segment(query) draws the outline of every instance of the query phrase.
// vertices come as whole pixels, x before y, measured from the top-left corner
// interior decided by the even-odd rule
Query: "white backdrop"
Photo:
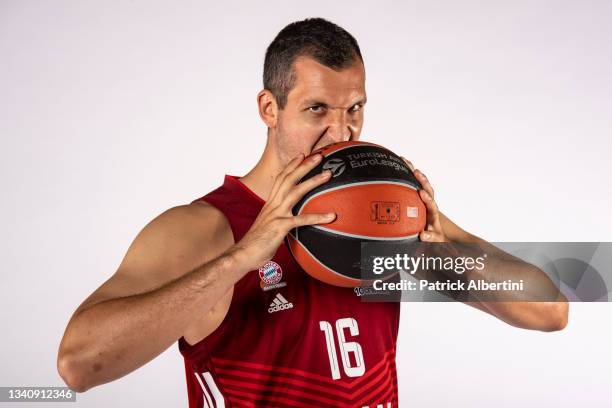
[[[221,184],[224,173],[243,175],[256,163],[265,143],[265,128],[258,118],[255,95],[260,90],[264,49],[286,23],[311,16],[325,17],[345,27],[358,39],[366,63],[368,103],[362,140],[374,140],[411,159],[432,181],[441,210],[465,229],[490,241],[611,241],[612,235],[610,164],[612,117],[611,3],[606,1],[518,1],[340,2],[36,1],[0,0],[0,135],[1,309],[0,386],[62,385],[55,368],[56,350],[70,314],[84,297],[112,274],[138,231],[165,208],[186,203]],[[571,304],[569,327],[555,334],[519,330],[465,305],[445,304],[403,304],[398,356],[401,407],[430,407],[603,406],[611,405],[611,304]],[[158,358],[128,376],[79,395],[74,407],[186,406],[186,389],[181,356],[174,346]]]

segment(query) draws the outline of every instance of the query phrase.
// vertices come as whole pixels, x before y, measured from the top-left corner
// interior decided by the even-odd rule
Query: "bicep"
[[[142,229],[131,244],[116,272],[90,295],[77,309],[75,314],[88,308],[105,301],[152,291],[184,275],[217,254],[215,240],[211,238],[221,229],[229,228],[214,207],[197,204],[187,206],[175,207],[163,213],[154,219]]]

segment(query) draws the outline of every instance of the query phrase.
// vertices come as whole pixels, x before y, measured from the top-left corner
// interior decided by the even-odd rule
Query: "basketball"
[[[312,152],[321,154],[323,158],[318,165],[302,178],[301,182],[327,169],[332,172],[332,177],[325,183],[308,192],[292,209],[293,214],[334,212],[338,215],[333,222],[322,225],[309,225],[292,229],[285,239],[291,254],[298,264],[312,277],[328,284],[345,287],[355,287],[369,284],[361,278],[361,243],[366,242],[376,242],[380,245],[410,244],[418,240],[419,232],[424,228],[426,220],[426,208],[417,191],[423,188],[400,156],[377,144],[360,141],[350,141],[332,144]]]

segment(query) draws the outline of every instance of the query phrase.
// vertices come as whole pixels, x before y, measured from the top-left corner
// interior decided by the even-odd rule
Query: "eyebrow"
[[[314,106],[312,105],[322,106],[328,108],[330,105],[321,101],[317,99],[307,99],[303,104],[303,106]],[[349,106],[350,107],[359,104],[365,105],[367,101],[367,97],[365,97],[358,100]]]

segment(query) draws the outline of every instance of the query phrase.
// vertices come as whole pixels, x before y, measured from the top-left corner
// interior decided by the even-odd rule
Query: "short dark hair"
[[[341,27],[322,18],[308,18],[304,20],[291,23],[282,29],[268,47],[265,56],[263,78],[263,87],[272,92],[277,101],[280,110],[286,105],[289,92],[294,87],[295,77],[293,63],[298,57],[305,56],[313,58],[319,63],[333,69],[340,70],[348,67],[357,59],[363,63],[363,59],[357,42],[353,36]]]

